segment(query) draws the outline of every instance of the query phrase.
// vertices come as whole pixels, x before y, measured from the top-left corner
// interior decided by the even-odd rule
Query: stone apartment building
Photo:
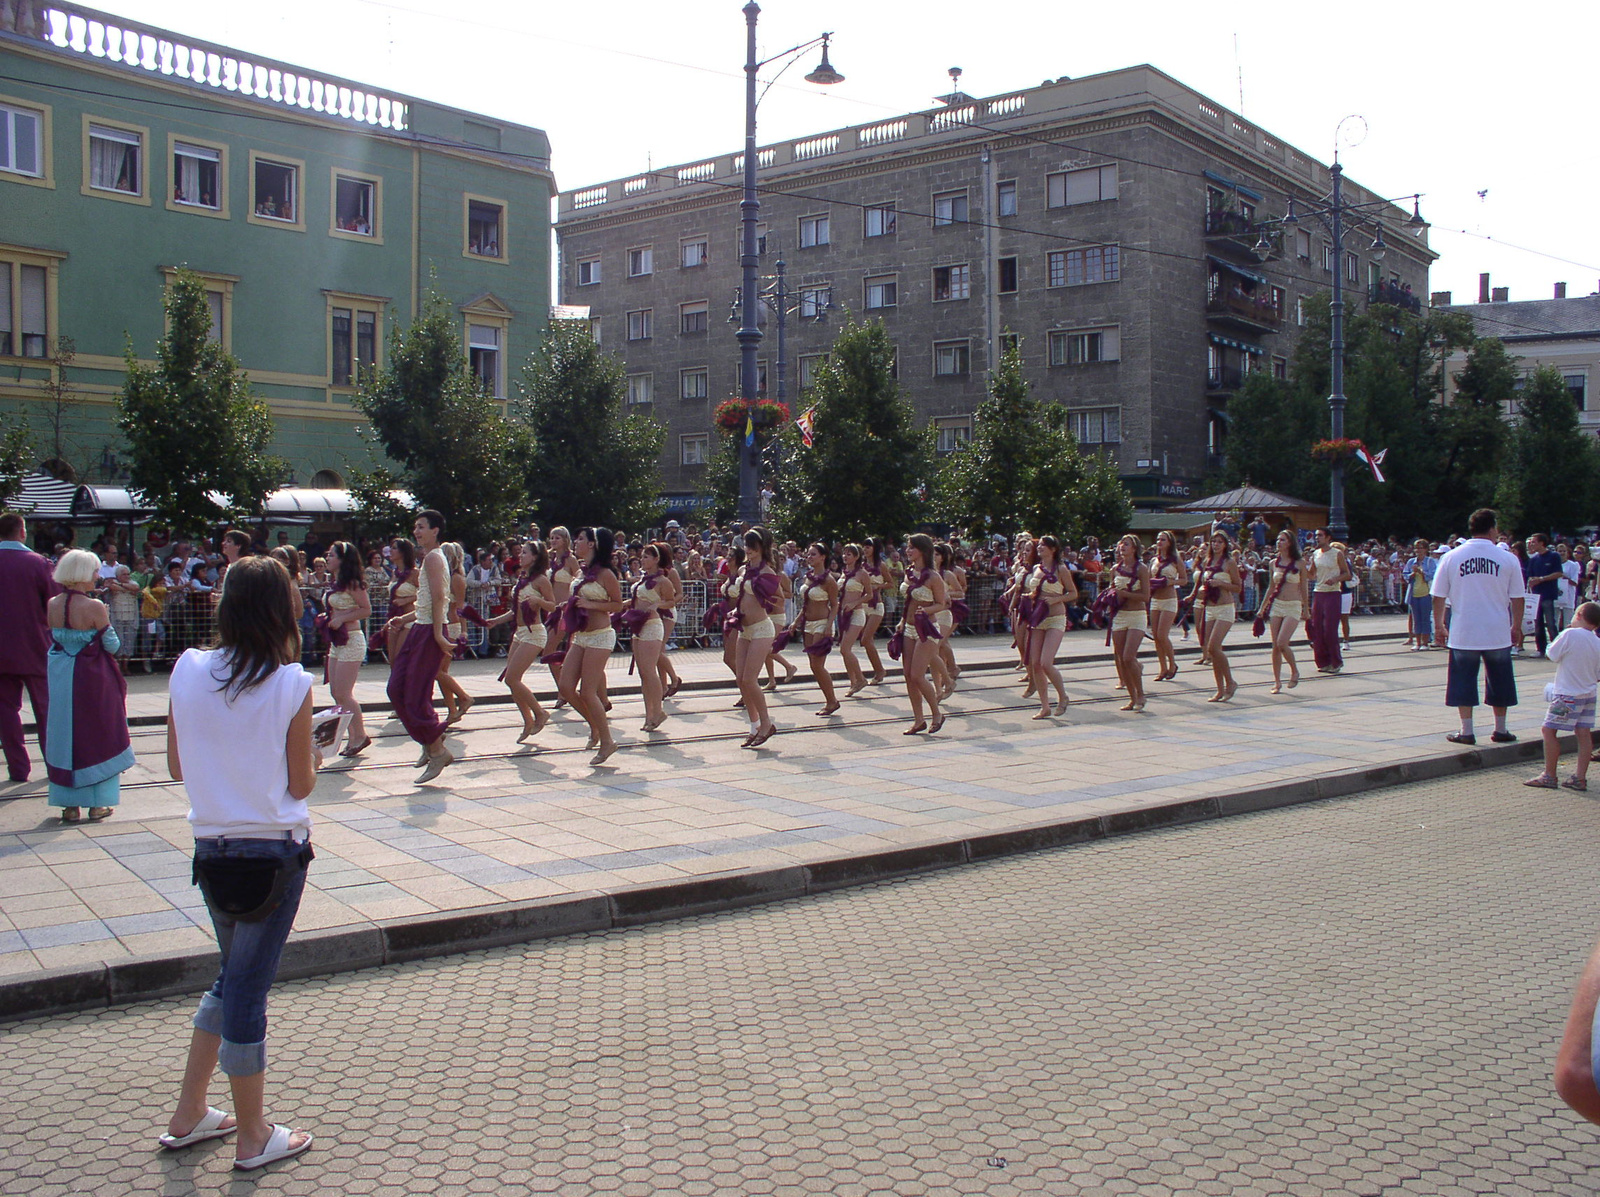
[[[770,281],[781,258],[794,311],[786,319],[787,398],[798,415],[806,386],[847,310],[883,320],[896,346],[899,381],[947,450],[967,435],[1001,345],[1016,337],[1035,392],[1068,406],[1079,441],[1114,455],[1135,499],[1155,503],[1191,497],[1225,445],[1228,396],[1250,369],[1285,369],[1305,298],[1329,287],[1335,267],[1343,271],[1351,302],[1426,295],[1431,250],[1399,230],[1411,213],[1392,204],[1382,210],[1390,249],[1381,264],[1368,252],[1371,237],[1347,236],[1345,262],[1334,264],[1330,235],[1309,218],[1258,258],[1259,221],[1282,215],[1288,195],[1313,205],[1329,192],[1327,167],[1152,67],[1139,66],[980,100],[956,92],[933,109],[760,148],[762,274]],[[734,153],[561,192],[557,218],[562,302],[588,306],[601,344],[623,356],[631,401],[668,425],[663,484],[676,505],[692,506],[713,441],[712,408],[738,391],[738,346],[727,318],[737,288],[742,154]],[[762,375],[767,395],[777,395],[776,312],[763,310]],[[1346,179],[1345,194],[1352,203],[1377,197]]]

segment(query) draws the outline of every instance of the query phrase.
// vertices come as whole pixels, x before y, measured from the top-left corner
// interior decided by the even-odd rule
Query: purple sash
[[[913,617],[913,623],[920,637],[925,640],[939,640],[943,638],[933,618],[929,616],[925,610],[919,609]]]
[[[396,602],[396,592],[400,586],[411,580],[414,570],[402,570],[397,572],[389,590],[389,603],[392,608]]]
[[[955,624],[960,625],[966,622],[970,616],[970,605],[963,599],[952,599],[950,603],[950,610]]]

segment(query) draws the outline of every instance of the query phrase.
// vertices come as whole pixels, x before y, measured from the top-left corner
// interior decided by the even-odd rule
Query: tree
[[[532,434],[533,448],[526,477],[535,517],[547,527],[559,523],[641,530],[658,521],[662,511],[658,465],[666,435],[664,427],[648,416],[625,413],[626,379],[620,357],[602,352],[584,321],[557,320],[522,371],[520,411]]]
[[[117,423],[130,448],[130,484],[180,532],[193,532],[219,522],[258,515],[267,494],[288,475],[287,464],[266,452],[274,431],[268,405],[254,396],[239,363],[211,337],[211,319],[203,282],[191,270],[179,269],[164,300],[168,331],[159,343],[155,366],[140,365],[130,340],[125,351],[126,377],[117,408]]]
[[[1222,483],[1225,488],[1250,484],[1293,497],[1312,498],[1328,491],[1328,468],[1310,457],[1310,445],[1328,435],[1326,395],[1316,396],[1308,387],[1272,377],[1265,370],[1250,373],[1228,402],[1229,429]]]
[[[70,383],[67,373],[76,359],[75,340],[70,337],[62,336],[55,339],[53,352],[49,360],[54,368],[50,380],[42,385],[39,402],[44,410],[51,451],[51,463],[55,471],[79,476],[82,472],[68,459],[65,433],[70,413],[82,404],[83,398]]]
[[[806,448],[792,423],[779,437],[773,520],[793,538],[833,540],[879,535],[899,537],[921,522],[923,501],[918,492],[929,479],[930,454],[927,435],[917,427],[915,412],[892,376],[895,350],[880,320],[864,324],[849,319],[801,405],[815,409],[813,444]]]
[[[19,413],[8,422],[8,426],[0,439],[0,507],[4,506],[4,501],[19,494],[23,479],[33,472],[35,459],[31,430],[25,414]]]
[[[1070,430],[1068,409],[1033,397],[1022,371],[1019,347],[1007,348],[990,383],[990,394],[975,413],[971,440],[945,458],[936,480],[937,509],[944,520],[975,536],[1000,533],[1010,537],[1023,530],[1055,534],[1074,544],[1087,535],[1106,536],[1126,530],[1132,515],[1131,501],[1110,457],[1081,450]]]
[[[1476,339],[1468,351],[1464,367],[1454,375],[1455,391],[1442,416],[1446,452],[1440,473],[1438,493],[1446,511],[1463,513],[1492,504],[1512,431],[1504,416],[1508,406],[1516,399],[1518,380],[1516,361],[1498,337]]]
[[[1581,431],[1575,402],[1558,370],[1548,365],[1540,367],[1524,382],[1497,495],[1502,528],[1530,532],[1573,531],[1579,524],[1588,522],[1600,481],[1600,454],[1592,438]]]
[[[524,511],[531,442],[527,430],[509,421],[471,371],[443,299],[430,291],[421,317],[409,327],[391,330],[387,368],[362,372],[355,402],[371,423],[370,435],[400,469],[368,482],[368,491],[385,492],[396,482],[411,492],[420,507],[437,509],[446,517],[448,535],[471,550],[507,533]]]
[[[389,466],[374,460],[367,468],[350,468],[349,477],[353,523],[352,533],[357,540],[372,544],[385,543],[397,537],[410,537],[414,522],[414,511],[394,497],[393,492],[402,489],[402,480]]]

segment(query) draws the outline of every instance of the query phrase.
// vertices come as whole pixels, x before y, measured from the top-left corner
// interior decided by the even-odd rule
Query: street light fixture
[[[844,76],[835,70],[828,58],[830,32],[763,60],[757,58],[757,24],[760,8],[753,0],[744,6],[747,28],[745,151],[743,161],[742,229],[740,262],[742,270],[741,323],[736,335],[740,346],[740,397],[748,405],[757,398],[757,350],[763,335],[758,325],[758,305],[761,301],[758,276],[757,223],[760,205],[756,182],[758,155],[756,141],[756,114],[758,102],[799,55],[820,43],[823,56],[815,69],[806,76],[807,81],[824,86],[843,82]],[[739,519],[748,527],[760,521],[759,460],[754,446],[739,439]],[[758,72],[762,67],[782,59],[789,60],[758,95]]]
[[[1382,223],[1372,214],[1397,202],[1389,198],[1356,204],[1345,203],[1342,188],[1343,165],[1338,160],[1337,132],[1334,159],[1330,167],[1331,195],[1322,205],[1297,213],[1295,198],[1289,198],[1285,215],[1277,221],[1264,224],[1292,228],[1305,216],[1318,220],[1331,234],[1333,248],[1330,346],[1331,390],[1328,400],[1332,440],[1344,440],[1344,418],[1347,400],[1344,390],[1344,238],[1347,225],[1375,230],[1369,252],[1372,259],[1381,262],[1387,250]],[[1344,498],[1344,462],[1335,460],[1330,467],[1329,531],[1335,540],[1347,541],[1349,531]],[[1420,215],[1420,193],[1405,198],[1413,198],[1413,214],[1404,224],[1415,237],[1421,238],[1430,226]],[[1264,229],[1256,250],[1268,242]]]

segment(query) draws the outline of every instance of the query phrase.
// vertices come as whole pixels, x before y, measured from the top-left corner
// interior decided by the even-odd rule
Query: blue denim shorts
[[[196,861],[207,863],[241,860],[271,862],[296,862],[291,868],[279,905],[261,921],[245,922],[208,905],[223,961],[219,976],[201,1000],[193,1021],[194,1028],[220,1036],[219,1065],[227,1075],[252,1075],[265,1071],[266,1000],[302,897],[306,878],[306,866],[295,859],[307,853],[310,843],[283,838],[202,838],[196,840]]]

